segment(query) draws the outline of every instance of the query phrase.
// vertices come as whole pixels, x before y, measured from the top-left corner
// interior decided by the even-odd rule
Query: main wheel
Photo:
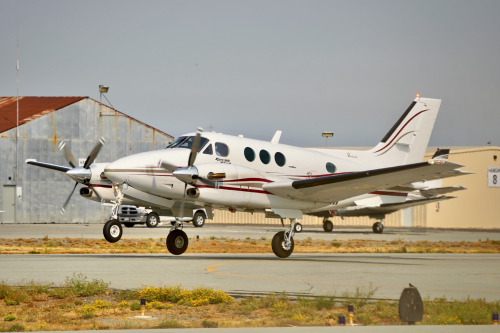
[[[332,232],[334,227],[332,222],[329,220],[325,220],[323,223],[323,228],[325,232]]]
[[[205,222],[205,215],[201,212],[196,212],[193,217],[193,218],[192,222],[195,227],[203,227]]]
[[[166,241],[166,245],[169,252],[175,255],[179,255],[185,252],[188,246],[188,238],[185,232],[181,230],[177,229],[175,229],[170,232],[167,237]]]
[[[297,233],[300,233],[303,229],[303,228],[301,224],[297,222],[294,227],[294,231]]]
[[[377,222],[373,224],[372,228],[373,232],[379,234],[383,233],[384,227],[382,223],[381,222]]]
[[[158,214],[152,212],[148,214],[146,221],[146,225],[151,228],[157,227],[159,223],[160,220]]]
[[[118,220],[109,220],[104,224],[103,231],[104,238],[109,242],[112,243],[119,241],[122,237],[123,231],[121,224]]]
[[[281,258],[286,258],[290,256],[293,252],[294,248],[294,242],[293,238],[294,237],[290,238],[290,242],[289,244],[285,244],[285,231],[282,231],[275,234],[272,240],[272,249],[275,255]]]

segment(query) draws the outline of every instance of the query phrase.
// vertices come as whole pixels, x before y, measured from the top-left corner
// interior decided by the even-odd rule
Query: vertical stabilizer
[[[396,165],[422,162],[424,157],[439,109],[441,103],[441,99],[416,98],[410,105],[393,127],[389,130],[380,143],[370,150],[374,158],[385,165]]]

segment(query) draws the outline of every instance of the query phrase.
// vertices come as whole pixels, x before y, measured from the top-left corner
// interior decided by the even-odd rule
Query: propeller
[[[90,168],[91,163],[92,164],[99,153],[102,147],[106,142],[102,136],[94,147],[89,155],[85,161],[83,167],[81,166],[76,167],[74,163],[74,159],[73,155],[69,149],[64,141],[59,145],[59,150],[61,150],[72,168],[65,173],[70,177],[75,180],[75,184],[72,191],[71,191],[60,211],[62,215],[64,215],[66,206],[68,205],[71,198],[79,182],[80,183],[93,187],[88,183],[92,175]]]
[[[191,146],[191,151],[187,162],[187,166],[183,167],[178,167],[166,161],[160,160],[159,166],[173,173],[174,177],[185,183],[183,194],[183,197],[180,206],[180,215],[179,219],[182,219],[184,214],[185,198],[186,197],[187,185],[194,185],[199,177],[198,170],[194,165],[198,152],[199,154],[201,139],[201,134],[203,130],[200,126],[197,130]]]

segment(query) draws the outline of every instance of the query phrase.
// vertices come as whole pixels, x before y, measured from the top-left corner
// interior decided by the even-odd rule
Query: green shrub
[[[102,294],[108,289],[110,283],[107,283],[102,280],[95,279],[90,282],[85,275],[81,273],[74,273],[72,277],[66,277],[65,285],[73,295],[80,296],[92,296]]]
[[[21,332],[25,331],[25,327],[23,325],[17,324],[12,325],[9,329],[9,332]]]

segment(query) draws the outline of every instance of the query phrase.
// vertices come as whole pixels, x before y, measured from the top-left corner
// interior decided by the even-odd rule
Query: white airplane
[[[305,215],[338,210],[353,206],[361,200],[380,198],[386,203],[397,203],[407,200],[408,189],[417,190],[416,185],[426,181],[467,174],[457,169],[463,166],[443,160],[433,160],[422,162],[440,105],[441,100],[417,97],[381,141],[374,148],[364,151],[325,149],[309,149],[280,144],[280,130],[269,142],[215,133],[202,133],[201,128],[196,132],[179,137],[165,149],[136,154],[118,160],[107,165],[104,170],[104,176],[113,182],[117,188],[116,205],[120,205],[121,190],[130,187],[145,193],[168,199],[175,216],[184,216],[188,213],[185,203],[216,208],[251,212],[266,211],[283,219],[290,219],[290,226],[273,237],[272,250],[278,257],[285,258],[293,253],[295,224]],[[166,240],[168,251],[177,255],[184,253],[188,246],[188,237],[182,229],[182,220],[177,220]],[[114,214],[112,219],[105,224],[105,228],[116,235],[121,228]]]

